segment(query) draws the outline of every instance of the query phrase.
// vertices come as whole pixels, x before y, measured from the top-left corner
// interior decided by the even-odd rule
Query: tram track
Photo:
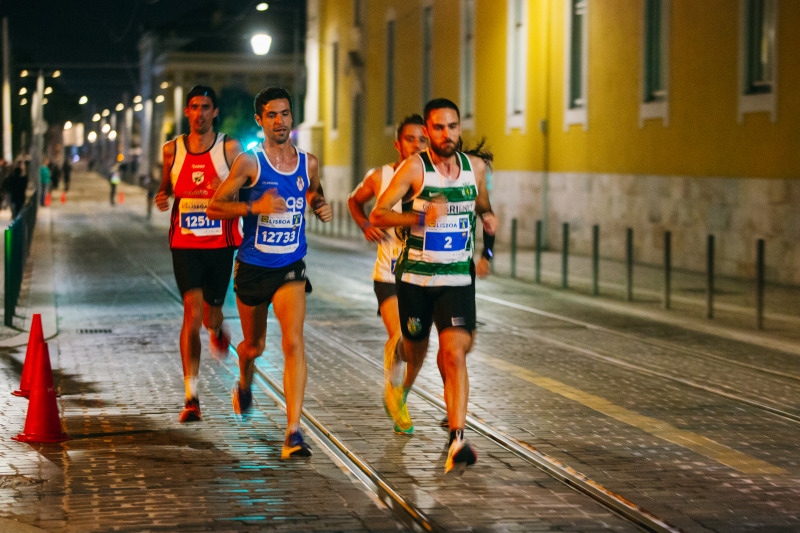
[[[468,428],[550,476],[566,486],[592,499],[608,511],[645,531],[658,532],[675,532],[679,530],[632,502],[606,488],[565,464],[537,450],[532,446],[505,433],[472,414],[468,414],[466,424]],[[328,453],[353,475],[371,495],[385,505],[398,521],[413,531],[446,531],[445,527],[437,523],[412,501],[394,487],[389,480],[374,468],[304,407],[301,414],[302,425]],[[254,384],[272,398],[282,409],[286,408],[284,391],[278,380],[257,364],[255,368]],[[372,365],[378,372],[383,373],[381,364],[332,335],[330,331],[323,333],[316,327],[306,324],[306,332],[329,344],[333,342],[338,349]],[[177,304],[182,305],[182,300],[173,286],[161,278],[153,269],[124,253],[127,259],[141,268],[161,286]],[[446,407],[439,397],[422,387],[416,385],[413,392],[430,404],[446,413]],[[229,350],[236,362],[238,356],[234,346],[230,345]],[[236,368],[232,365],[224,365],[232,375],[236,375]]]
[[[723,384],[717,383],[712,386],[694,381],[662,369],[648,368],[639,363],[633,363],[620,358],[612,351],[601,349],[573,339],[555,338],[534,332],[528,327],[524,332],[520,329],[490,318],[481,317],[480,321],[500,331],[530,340],[535,340],[575,352],[611,365],[644,375],[670,381],[757,409],[793,423],[800,423],[800,414],[769,404],[771,399],[752,394],[753,398],[744,396],[741,391]],[[543,317],[602,334],[615,336],[631,342],[636,342],[688,356],[712,361],[716,364],[729,364],[736,367],[765,374],[775,379],[788,381],[792,387],[800,385],[800,377],[789,373],[775,371],[737,361],[733,361],[697,350],[690,349],[597,325],[496,298],[479,294],[478,298]]]

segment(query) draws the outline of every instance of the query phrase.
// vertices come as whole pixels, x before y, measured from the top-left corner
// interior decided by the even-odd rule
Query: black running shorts
[[[276,268],[271,268],[253,265],[244,262],[237,259],[234,268],[234,291],[241,302],[248,306],[254,307],[263,303],[270,303],[278,289],[286,283],[301,281],[305,281],[305,292],[310,293],[312,289],[310,282],[306,276],[306,266],[302,259],[284,267]]]
[[[396,284],[392,283],[377,281],[374,280],[374,291],[377,298],[378,304],[378,314],[380,317],[380,307],[384,301],[392,297],[396,297]]]
[[[429,334],[432,323],[436,324],[437,329],[440,333],[445,329],[451,327],[460,327],[471,333],[475,330],[476,324],[475,288],[474,282],[466,286],[424,287],[403,282],[398,282],[397,291],[399,315],[403,336],[411,340],[417,341],[426,338]]]
[[[175,277],[181,296],[193,289],[202,289],[204,301],[212,306],[221,307],[224,302],[230,281],[235,247],[211,249],[171,249],[173,261],[173,268]]]

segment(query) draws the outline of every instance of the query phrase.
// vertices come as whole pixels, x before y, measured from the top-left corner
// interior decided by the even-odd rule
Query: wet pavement
[[[169,215],[154,210],[148,218],[143,191],[123,183],[124,203],[110,206],[107,183],[95,174],[77,172],[68,198],[40,211],[31,259],[14,327],[0,330],[0,391],[18,388],[32,314],[42,313],[62,420],[70,439],[60,444],[25,444],[10,439],[24,430],[27,400],[0,393],[0,531],[259,531],[263,530],[382,531],[407,529],[408,525],[378,500],[308,428],[314,455],[310,460],[279,461],[286,420],[282,407],[263,389],[256,390],[254,416],[240,422],[232,415],[229,392],[238,372],[233,356],[222,365],[208,358],[206,336],[200,376],[202,422],[182,425],[176,420],[184,398],[177,338],[182,318],[166,237]],[[516,254],[516,279],[510,279],[510,253],[499,251],[493,278],[478,281],[478,338],[469,359],[471,416],[559,464],[563,464],[677,529],[688,531],[791,531],[800,529],[800,460],[795,447],[800,435],[800,300],[790,288],[769,287],[765,330],[756,330],[749,283],[726,279],[716,300],[715,319],[706,319],[701,275],[676,275],[672,310],[661,309],[659,269],[637,266],[636,299],[627,303],[615,276],[623,266],[605,261],[602,297],[589,295],[590,260],[572,258],[570,290],[559,289],[559,256],[546,254],[542,284],[533,284],[533,252]],[[381,405],[383,331],[369,277],[375,252],[348,225],[337,223],[324,229],[314,225],[307,265],[315,289],[308,299],[305,337],[309,371],[305,409],[443,530],[584,531],[629,531],[638,527],[531,464],[526,458],[471,430],[467,434],[478,450],[479,462],[458,479],[442,477],[446,432],[439,427],[442,410],[416,393],[409,397],[409,410],[416,426],[413,437],[395,435]],[[282,372],[279,327],[270,314],[267,346],[258,367],[280,383]],[[418,379],[418,390],[440,399],[442,387],[432,354]],[[224,306],[236,344],[241,337],[232,290]]]

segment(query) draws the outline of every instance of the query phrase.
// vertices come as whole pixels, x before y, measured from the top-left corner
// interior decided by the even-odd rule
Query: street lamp
[[[268,34],[264,33],[257,33],[251,37],[251,45],[253,52],[257,55],[266,55],[269,51],[271,45],[272,39]]]
[[[88,97],[84,95],[85,96],[81,96],[78,103],[81,105],[83,105],[87,103],[88,101]]]

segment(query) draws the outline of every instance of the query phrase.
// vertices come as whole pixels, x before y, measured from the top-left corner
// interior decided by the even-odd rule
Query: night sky
[[[190,28],[195,17],[211,11],[216,6],[224,6],[227,20],[219,29],[230,34],[242,32],[238,29],[234,32],[230,21],[239,22],[256,19],[255,1],[195,0],[191,1],[171,0],[0,0],[0,13],[8,19],[11,54],[11,78],[14,79],[22,68],[41,69],[46,73],[57,68],[63,72],[60,82],[64,89],[78,96],[86,94],[97,107],[113,106],[124,92],[134,96],[138,91],[138,41],[144,31],[155,28]],[[276,8],[266,12],[274,18],[284,1],[279,0],[272,5]]]

